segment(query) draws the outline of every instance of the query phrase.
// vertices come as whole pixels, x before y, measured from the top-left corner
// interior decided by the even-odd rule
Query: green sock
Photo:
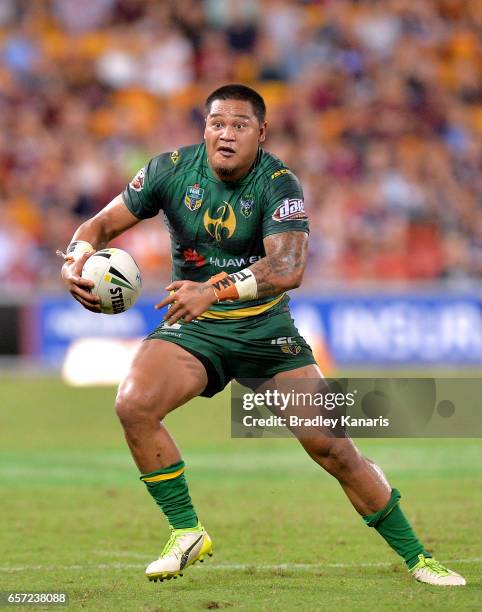
[[[184,473],[185,465],[182,460],[170,466],[147,474],[143,474],[139,477],[146,485],[149,492],[166,516],[169,523],[172,527],[177,529],[195,527],[199,522],[190,497],[186,480]]]
[[[374,527],[390,546],[394,550],[404,559],[409,569],[413,567],[418,561],[418,555],[422,554],[427,557],[431,557],[419,540],[401,509],[399,503],[401,496],[398,490],[392,489],[391,496],[386,506],[374,514],[363,517],[364,522],[370,527]]]

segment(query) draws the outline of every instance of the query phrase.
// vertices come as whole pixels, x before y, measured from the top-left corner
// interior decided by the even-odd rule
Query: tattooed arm
[[[249,267],[256,278],[259,298],[275,295],[283,291],[289,290],[300,286],[306,264],[307,254],[308,234],[302,231],[292,231],[269,235],[263,239],[266,256]]]

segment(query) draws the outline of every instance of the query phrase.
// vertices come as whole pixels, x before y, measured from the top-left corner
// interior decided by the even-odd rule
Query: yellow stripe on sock
[[[174,472],[170,473],[160,474],[150,477],[142,477],[141,479],[145,482],[151,482],[149,483],[155,482],[173,479],[177,477],[183,473],[185,469],[184,467],[183,467],[178,470]]]

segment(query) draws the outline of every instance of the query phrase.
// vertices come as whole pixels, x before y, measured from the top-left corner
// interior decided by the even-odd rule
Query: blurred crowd
[[[59,285],[59,262],[54,251],[67,245],[75,228],[114,197],[150,156],[202,140],[204,99],[211,90],[226,82],[241,82],[258,88],[268,104],[269,137],[265,147],[285,161],[301,179],[311,220],[310,256],[305,287],[328,281],[416,281],[479,278],[482,271],[482,105],[481,50],[482,6],[481,0],[314,0],[1,0],[0,11],[0,281],[12,290]],[[139,262],[146,280],[159,287],[169,276],[169,241],[160,217],[141,224],[118,240],[118,245],[130,251]]]

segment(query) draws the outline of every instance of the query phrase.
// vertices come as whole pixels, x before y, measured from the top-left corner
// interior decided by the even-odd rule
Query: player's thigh
[[[320,370],[315,363],[291,370],[280,372],[265,382],[260,390],[276,390],[285,397],[293,398],[292,402],[283,410],[273,410],[274,413],[281,416],[294,415],[302,419],[304,423],[314,419],[320,415],[328,419],[338,419],[338,424],[342,412],[336,409],[324,410],[313,400],[330,391]],[[304,425],[290,427],[291,430],[308,453],[314,458],[320,458],[337,457],[337,460],[350,463],[352,457],[359,455],[352,440],[345,436],[345,431],[342,427],[323,426],[319,425],[311,426]]]
[[[320,384],[320,380],[324,382],[324,378],[320,369],[317,364],[308,364],[291,370],[279,372],[275,374],[272,380],[281,384],[288,380],[302,380],[311,388],[318,388]]]
[[[198,359],[177,344],[159,339],[149,339],[142,343],[137,352],[127,375],[119,386],[116,403],[117,410],[128,411],[134,409],[141,411],[147,411],[161,419],[170,411],[197,396],[203,391],[207,383],[207,376],[205,368]]]

